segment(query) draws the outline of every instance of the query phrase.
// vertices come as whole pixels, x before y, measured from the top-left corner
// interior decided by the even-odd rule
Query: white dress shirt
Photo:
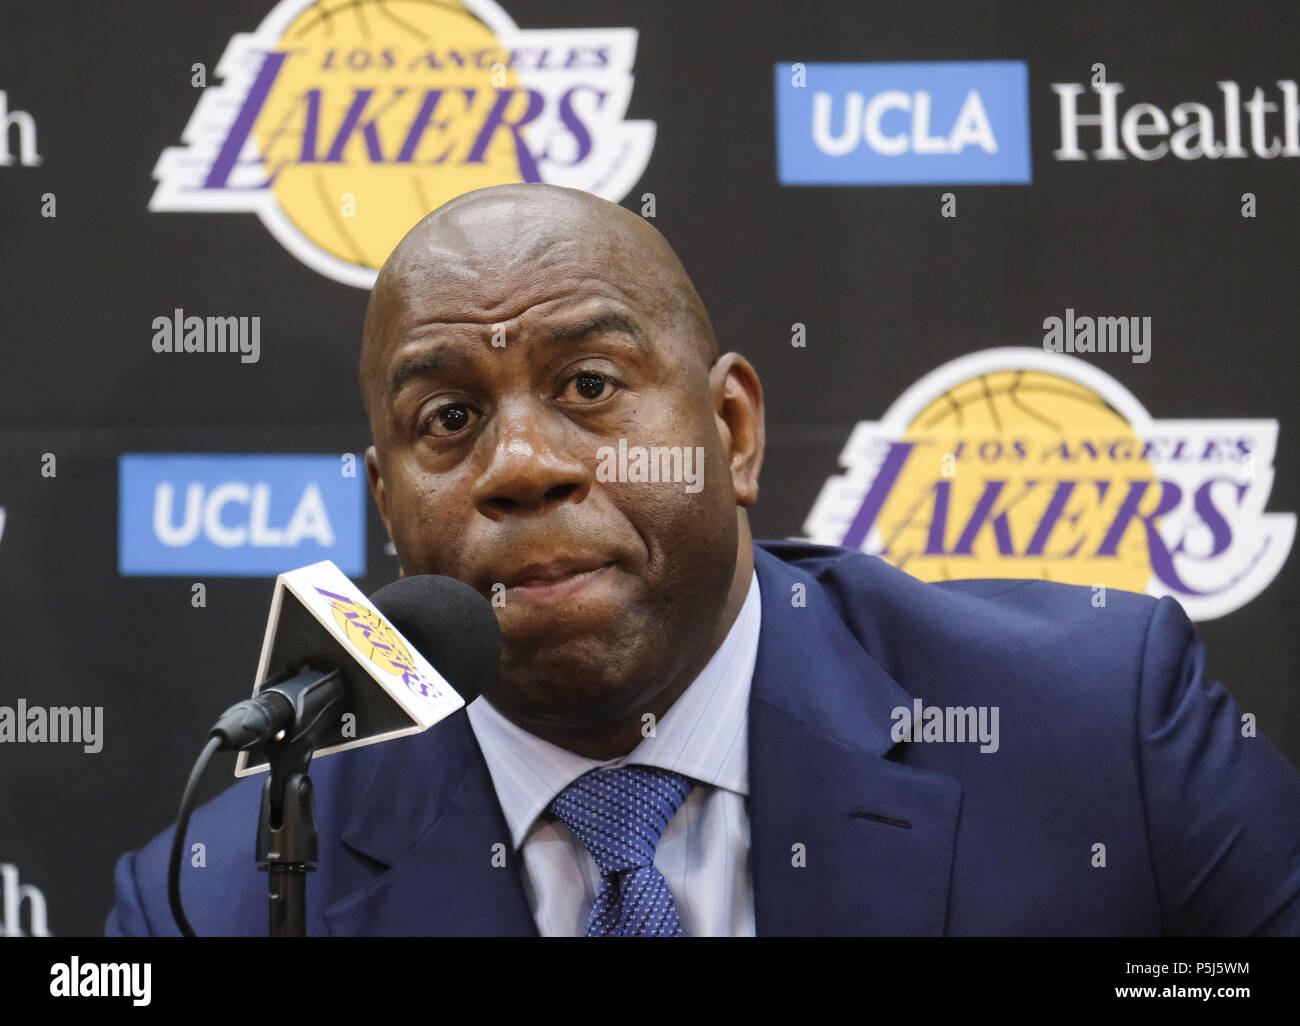
[[[635,764],[650,765],[683,774],[697,782],[659,840],[654,862],[672,890],[684,936],[755,936],[748,813],[747,710],[759,639],[761,610],[758,580],[755,573],[743,606],[726,638],[702,671],[655,726],[654,736],[646,737],[625,757],[601,762],[572,753],[534,735],[509,721],[481,696],[468,706],[469,719],[485,758],[521,866],[524,889],[539,933],[544,936],[583,936],[602,876],[582,842],[560,821],[545,813],[552,800],[576,778],[594,768]]]

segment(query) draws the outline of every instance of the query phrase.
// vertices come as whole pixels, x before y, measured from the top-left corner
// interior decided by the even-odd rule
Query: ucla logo
[[[324,547],[335,545],[335,535],[318,486],[310,482],[299,497],[285,527],[277,528],[270,523],[271,486],[263,481],[252,485],[244,481],[224,481],[207,490],[202,483],[192,482],[186,486],[183,512],[178,516],[176,509],[176,485],[163,480],[155,487],[153,517],[154,535],[164,546],[177,547],[189,546],[202,534],[215,546],[230,548],[246,545],[261,547],[295,546],[304,540],[311,540]],[[227,522],[226,507],[236,507],[233,522]]]
[[[520,30],[496,3],[486,0],[285,0],[274,7],[254,33],[234,35],[215,72],[222,82],[206,88],[182,136],[183,146],[167,149],[157,162],[151,211],[255,212],[285,248],[320,273],[347,284],[370,289],[378,268],[407,231],[429,211],[461,193],[502,183],[541,182],[582,189],[617,203],[639,179],[650,157],[655,124],[622,120],[630,99],[637,34],[634,29]]]
[[[353,576],[364,573],[364,488],[361,478],[343,476],[337,456],[197,455],[127,454],[119,459],[119,569],[123,575],[270,575],[327,558]]]
[[[828,63],[776,64],[775,77],[779,182],[786,185],[862,185],[1031,183],[1032,173],[1029,141],[1027,65],[1017,61],[851,64]]]
[[[1073,356],[1027,348],[1000,348],[968,354],[931,372],[906,391],[878,422],[857,423],[839,459],[845,472],[827,480],[804,526],[811,540],[873,553],[925,581],[965,578],[1034,578],[1176,597],[1192,619],[1207,620],[1225,615],[1253,599],[1272,581],[1288,556],[1295,534],[1295,514],[1264,512],[1272,487],[1277,420],[1154,420],[1132,394],[1102,370]]]

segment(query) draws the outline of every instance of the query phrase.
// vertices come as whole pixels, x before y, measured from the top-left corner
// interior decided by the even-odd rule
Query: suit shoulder
[[[193,811],[186,833],[187,845],[202,844],[203,861],[214,868],[213,862],[221,863],[239,851],[251,862],[255,829],[258,821],[264,774],[238,780],[212,799]],[[137,877],[143,882],[165,881],[175,827],[173,823],[140,849],[135,860]],[[187,850],[184,856],[188,862],[192,854]]]
[[[766,551],[816,578],[848,629],[879,664],[901,684],[945,665],[986,674],[992,669],[1005,678],[1035,679],[1096,690],[1119,687],[1130,695],[1141,676],[1145,643],[1158,600],[1132,592],[1025,579],[968,579],[925,583],[875,556],[837,547],[787,541],[761,544]]]

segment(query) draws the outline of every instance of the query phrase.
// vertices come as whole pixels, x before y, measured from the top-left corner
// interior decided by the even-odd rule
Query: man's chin
[[[628,674],[627,649],[614,653],[583,649],[578,652],[566,651],[567,645],[547,646],[544,652],[522,652],[516,661],[511,647],[507,645],[498,682],[485,694],[504,715],[519,723],[579,729],[600,727],[640,711],[654,699],[659,689],[641,680],[639,673]]]

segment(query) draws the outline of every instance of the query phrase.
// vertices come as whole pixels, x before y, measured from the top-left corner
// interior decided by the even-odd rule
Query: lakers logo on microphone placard
[[[1026,348],[1003,348],[976,352],[943,365],[910,387],[878,422],[857,423],[839,459],[846,472],[828,479],[804,526],[811,540],[874,553],[924,581],[964,578],[1037,578],[1175,597],[1194,620],[1209,620],[1233,611],[1257,596],[1277,574],[1288,556],[1295,534],[1295,514],[1264,512],[1272,485],[1277,420],[1155,420],[1129,391],[1103,371],[1076,357]]]
[[[371,288],[378,268],[407,230],[431,210],[462,193],[502,183],[539,182],[579,188],[617,203],[635,185],[648,161],[655,135],[653,122],[624,120],[631,94],[636,29],[519,29],[503,9],[490,0],[281,0],[253,33],[234,35],[214,72],[221,82],[205,88],[177,147],[165,150],[153,171],[158,184],[148,207],[154,211],[255,212],[280,243],[307,265],[342,283]]]
[[[410,650],[396,630],[371,609],[356,600],[316,586],[315,592],[329,600],[335,620],[356,651],[382,670],[400,678],[406,687],[423,698],[441,697],[441,689],[436,681],[423,679],[419,667]]]

